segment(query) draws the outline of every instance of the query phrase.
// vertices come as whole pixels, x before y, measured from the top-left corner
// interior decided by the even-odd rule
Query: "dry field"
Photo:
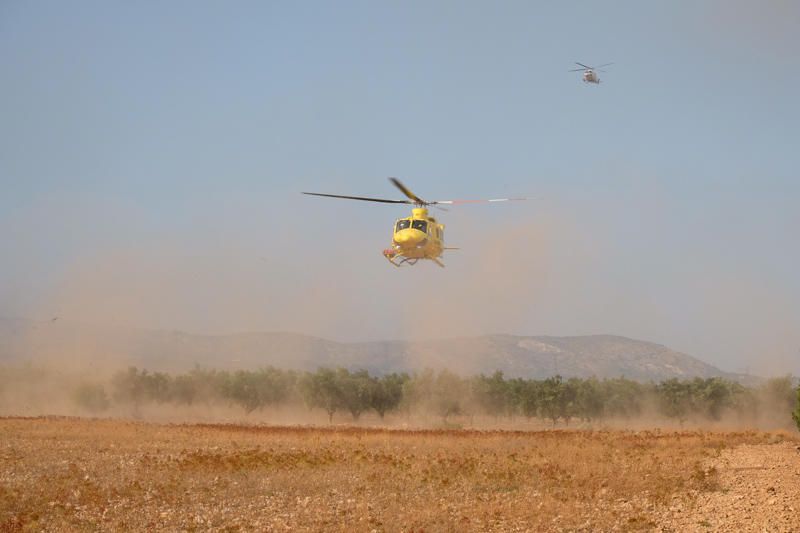
[[[730,479],[747,480],[763,471],[782,479],[763,488],[765,498],[784,498],[770,505],[784,517],[769,530],[800,530],[791,502],[800,492],[800,455],[796,438],[784,434],[634,431],[422,431],[345,428],[266,427],[215,425],[168,425],[138,422],[68,418],[0,418],[0,531],[183,530],[401,531],[660,530],[724,530],[726,517],[719,513],[705,518],[706,505],[724,505],[716,500],[737,497],[725,485]],[[738,468],[735,456],[743,450],[757,450],[765,458],[778,457],[785,472],[770,471],[762,459]]]

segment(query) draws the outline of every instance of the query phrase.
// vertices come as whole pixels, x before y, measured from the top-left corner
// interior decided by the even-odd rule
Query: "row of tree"
[[[790,377],[769,379],[756,388],[719,378],[672,379],[658,383],[642,383],[623,378],[608,379],[551,377],[543,380],[507,378],[501,373],[464,378],[445,370],[438,372],[428,370],[411,375],[403,373],[374,376],[365,371],[321,368],[315,372],[296,372],[267,367],[256,371],[225,371],[197,369],[185,374],[173,375],[130,368],[115,375],[108,385],[84,385],[78,388],[75,398],[82,407],[99,412],[114,404],[138,407],[146,403],[207,404],[222,403],[239,406],[247,413],[270,407],[301,405],[325,411],[330,421],[337,412],[347,412],[356,420],[366,411],[375,411],[382,420],[389,411],[404,414],[421,413],[441,417],[446,422],[450,416],[535,417],[568,423],[575,419],[588,422],[608,418],[632,418],[647,413],[656,413],[683,423],[690,419],[719,420],[727,413],[745,419],[772,414],[789,418],[789,412],[800,425],[800,388],[796,389]]]
[[[795,422],[797,426],[798,430],[800,430],[800,386],[798,386],[797,390],[796,407],[792,413],[792,417]]]

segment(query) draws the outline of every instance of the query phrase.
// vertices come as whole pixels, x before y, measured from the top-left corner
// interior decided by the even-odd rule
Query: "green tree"
[[[700,406],[704,414],[712,420],[719,420],[722,416],[724,410],[734,406],[734,392],[737,390],[736,385],[718,377],[705,379],[697,378],[693,381],[694,388],[694,392],[696,396],[695,404]]]
[[[754,388],[744,386],[735,382],[733,389],[732,408],[741,422],[746,423],[751,422],[759,417],[760,409],[760,403],[757,393]]]
[[[86,383],[78,386],[74,392],[73,398],[76,404],[83,409],[92,413],[98,413],[106,410],[109,406],[109,400],[103,385],[99,384],[90,384]]]
[[[513,412],[514,404],[509,383],[503,378],[503,372],[498,370],[490,376],[481,375],[471,380],[471,384],[473,395],[481,409],[487,414],[496,418],[502,416],[509,415]]]
[[[441,370],[437,376],[434,384],[432,402],[432,406],[436,414],[442,417],[443,422],[447,422],[449,416],[461,414],[464,409],[463,403],[468,395],[468,387],[464,380],[455,374],[446,370]]]
[[[228,383],[227,389],[230,399],[242,406],[247,413],[260,409],[268,405],[276,405],[282,402],[287,396],[291,387],[290,376],[281,370],[270,367],[254,371],[238,371],[232,375]]]
[[[194,402],[198,395],[199,389],[195,380],[193,374],[183,374],[175,377],[171,383],[170,397],[173,402],[190,405]]]
[[[403,398],[403,390],[404,385],[409,379],[408,374],[399,374],[394,373],[385,375],[379,379],[373,379],[373,387],[371,401],[371,406],[379,415],[382,421],[386,412],[396,409],[400,404]]]
[[[601,383],[602,394],[604,399],[604,412],[606,416],[613,416],[626,418],[630,418],[639,415],[642,410],[642,403],[646,393],[646,387],[640,383],[622,377],[618,378],[603,380]]]
[[[793,418],[799,430],[800,430],[800,386],[798,386],[796,392],[796,403],[795,408],[792,414],[792,418]]]
[[[266,403],[261,388],[260,376],[256,372],[243,371],[239,370],[233,374],[226,392],[228,397],[235,403],[244,408],[246,414],[263,407]]]
[[[560,375],[548,378],[542,381],[539,390],[539,406],[541,415],[552,420],[554,426],[561,415],[562,409],[561,404],[564,397],[564,383]]]
[[[584,421],[589,422],[602,416],[604,409],[604,396],[599,381],[593,377],[591,379],[579,380],[575,383],[576,392],[575,399],[576,414]]]
[[[577,398],[580,380],[576,378],[572,378],[565,382],[562,382],[561,393],[558,399],[558,412],[560,417],[564,420],[566,425],[568,425],[571,419],[578,413]]]
[[[342,409],[345,405],[336,372],[330,369],[320,368],[314,373],[308,373],[303,377],[301,385],[304,399],[309,408],[319,407],[326,411],[329,417],[329,423],[332,423],[332,418],[336,411]]]
[[[151,374],[146,371],[142,371],[140,375],[141,384],[143,388],[144,395],[147,400],[154,401],[158,403],[165,403],[170,399],[171,381],[170,376],[164,373],[157,372]]]
[[[506,392],[508,400],[508,413],[509,417],[513,417],[514,414],[522,413],[523,409],[523,402],[526,394],[527,380],[520,378],[506,380]]]
[[[682,426],[693,406],[693,399],[692,384],[689,382],[685,382],[672,378],[657,385],[656,390],[658,395],[660,411],[668,417],[677,419]]]
[[[375,385],[374,379],[370,377],[367,371],[363,370],[352,373],[345,369],[341,368],[336,371],[336,385],[339,390],[340,398],[342,407],[351,413],[354,421],[358,420],[363,412],[370,408],[374,397]]]
[[[195,367],[188,375],[194,391],[193,401],[201,401],[207,404],[222,400],[232,401],[229,394],[231,386],[232,376],[228,371],[212,370]]]
[[[787,375],[782,377],[769,379],[760,387],[760,391],[768,409],[776,409],[780,412],[784,412],[791,411],[795,403],[795,388],[793,384],[791,376]]]
[[[414,410],[421,411],[426,414],[432,411],[435,383],[435,376],[434,371],[428,368],[419,373],[416,373],[403,383],[402,390],[402,397],[399,408],[409,416]]]
[[[125,371],[120,371],[113,376],[111,381],[112,391],[112,396],[115,402],[132,404],[136,409],[145,398],[146,392],[144,384],[144,377],[148,373],[145,371],[140,372],[136,367],[130,367]]]
[[[519,407],[522,415],[529,419],[537,415],[541,409],[540,400],[542,393],[540,386],[541,382],[534,380],[521,380],[522,382],[519,388]]]

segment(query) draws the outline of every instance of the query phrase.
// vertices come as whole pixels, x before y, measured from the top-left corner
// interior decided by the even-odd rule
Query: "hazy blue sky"
[[[77,320],[196,331],[291,330],[345,340],[507,333],[556,335],[612,333],[664,343],[730,370],[800,373],[800,175],[800,104],[800,3],[735,1],[701,2],[272,2],[1,2],[0,14],[0,315],[42,319],[55,315]],[[421,197],[433,199],[533,195],[541,199],[527,204],[462,207],[443,214],[449,243],[463,248],[445,257],[446,270],[428,264],[398,272],[382,259],[393,220],[406,212],[398,207],[304,197],[299,190],[396,197],[385,177],[400,176]],[[572,62],[614,63],[599,86],[584,86]]]

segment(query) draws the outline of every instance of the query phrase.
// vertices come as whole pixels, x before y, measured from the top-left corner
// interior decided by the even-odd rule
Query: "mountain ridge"
[[[46,322],[0,318],[0,364],[41,361],[79,364],[83,362],[94,367],[132,365],[155,371],[184,372],[196,366],[233,370],[272,366],[297,370],[314,370],[319,367],[341,367],[367,370],[372,373],[411,372],[429,368],[436,370],[446,368],[460,374],[488,374],[498,370],[508,377],[534,378],[539,379],[557,374],[567,377],[627,378],[642,381],[659,381],[672,378],[721,377],[743,381],[753,377],[726,372],[690,355],[672,350],[663,345],[617,335],[603,334],[579,336],[530,336],[499,334],[412,341],[399,340],[344,342],[293,332],[248,332],[213,335],[175,331],[93,326],[57,320]]]

